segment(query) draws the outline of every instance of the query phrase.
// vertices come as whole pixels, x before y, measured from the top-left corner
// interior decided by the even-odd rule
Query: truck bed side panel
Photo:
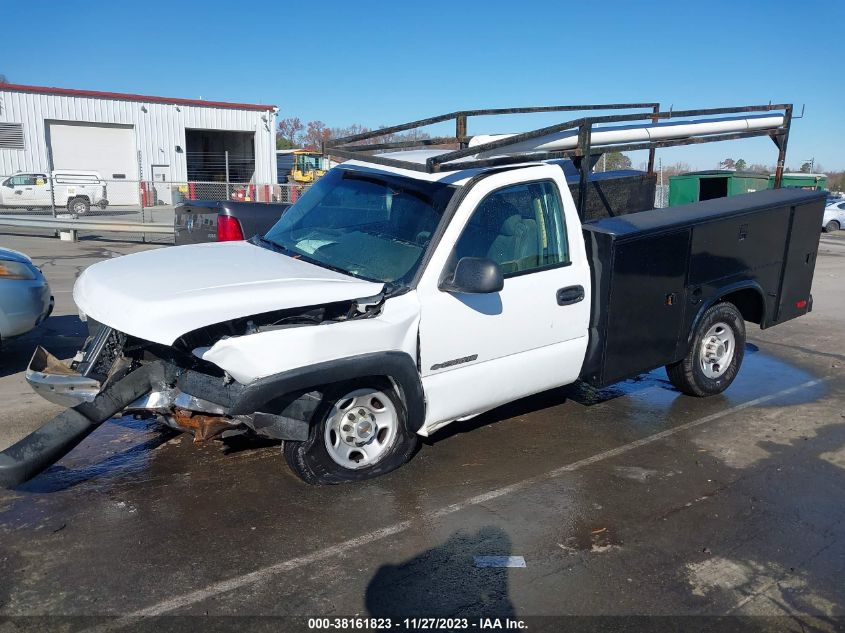
[[[688,329],[693,325],[700,305],[706,305],[725,288],[746,282],[752,282],[761,289],[765,304],[762,322],[769,323],[773,320],[783,264],[784,251],[788,236],[791,210],[789,206],[778,206],[773,208],[740,214],[700,225],[694,227],[690,256],[690,266],[688,282],[691,299],[687,313],[686,325]],[[682,350],[681,357],[686,353]]]
[[[754,302],[763,301],[763,312],[754,314],[753,301],[745,301],[747,319],[766,327],[807,313],[824,203],[823,194],[796,190],[769,190],[660,210],[656,210],[584,223],[585,242],[593,273],[593,305],[589,331],[590,341],[580,377],[598,387],[680,360],[687,352],[691,333],[704,310],[724,296],[737,292],[750,293]],[[748,295],[734,299],[741,305]]]

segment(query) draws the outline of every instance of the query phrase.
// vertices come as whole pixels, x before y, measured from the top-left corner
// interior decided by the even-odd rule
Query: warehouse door
[[[170,170],[169,165],[151,165],[151,177],[155,194],[155,204],[168,205],[172,203],[172,196]]]
[[[132,125],[109,125],[84,122],[53,121],[48,124],[48,142],[54,169],[90,170],[98,172],[107,182],[107,196],[110,205],[134,205],[139,203],[138,166],[135,142],[135,131]]]

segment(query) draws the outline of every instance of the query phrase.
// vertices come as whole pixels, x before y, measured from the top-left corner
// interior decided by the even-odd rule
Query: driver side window
[[[474,212],[455,247],[455,262],[464,257],[478,257],[491,259],[498,264],[505,278],[569,264],[568,245],[560,198],[556,185],[550,181],[540,181],[506,187],[493,192],[483,199]]]

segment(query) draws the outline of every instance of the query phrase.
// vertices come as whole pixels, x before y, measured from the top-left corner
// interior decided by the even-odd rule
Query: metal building
[[[137,204],[149,187],[158,202],[170,203],[177,192],[205,184],[234,183],[244,186],[271,185],[276,182],[275,123],[277,108],[271,105],[246,104],[10,84],[0,84],[0,176],[23,172],[65,169],[98,171],[109,183],[109,196],[114,204]]]

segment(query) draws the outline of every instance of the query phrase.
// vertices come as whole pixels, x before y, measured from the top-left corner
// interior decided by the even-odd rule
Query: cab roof
[[[501,171],[503,167],[478,167],[430,173],[416,170],[371,163],[362,158],[345,161],[339,167],[380,173],[393,174],[430,182],[439,182],[456,186],[462,186],[475,176],[482,173],[495,170]],[[377,153],[377,157],[399,160],[416,164],[425,165],[428,158],[447,153],[452,150],[428,149],[398,151]],[[531,165],[540,165],[545,163],[535,161],[511,165],[507,168],[516,168]],[[467,163],[472,158],[466,158]]]

